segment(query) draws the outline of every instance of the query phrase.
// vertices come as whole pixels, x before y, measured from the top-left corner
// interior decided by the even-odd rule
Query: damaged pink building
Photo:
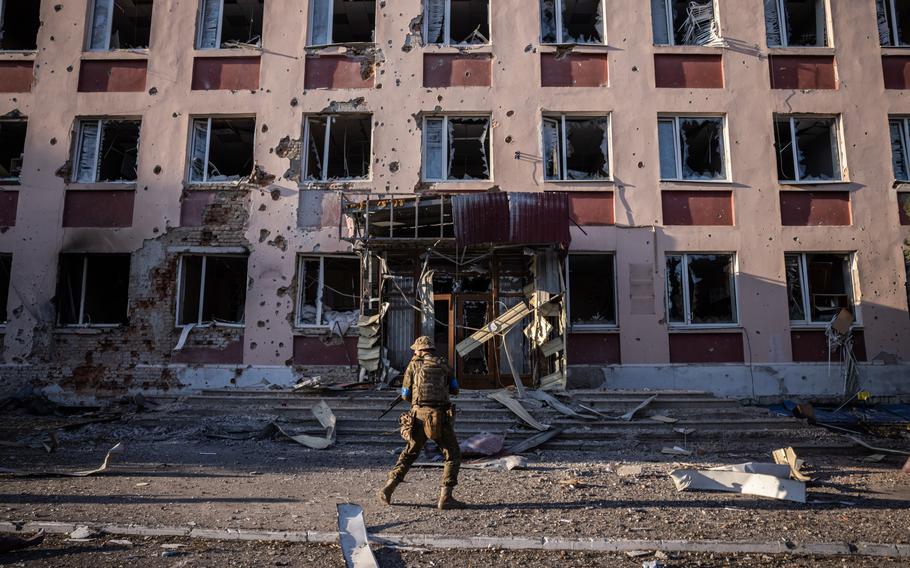
[[[0,391],[9,393],[29,382],[59,396],[238,386],[293,385],[300,377],[390,383],[406,364],[415,335],[431,334],[467,388],[497,388],[517,381],[547,388],[667,388],[705,390],[737,397],[836,396],[860,387],[880,396],[910,396],[910,321],[907,284],[910,260],[910,0],[0,0],[0,304],[4,323]],[[839,343],[829,345],[829,322],[839,314],[848,319]]]

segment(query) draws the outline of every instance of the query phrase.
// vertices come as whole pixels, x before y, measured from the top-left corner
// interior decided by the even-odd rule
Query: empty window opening
[[[545,169],[545,179],[557,181],[579,180],[590,181],[610,179],[609,124],[609,117],[576,117],[563,115],[555,117],[545,117],[543,121],[543,138]]]
[[[26,120],[0,120],[0,181],[18,181],[21,174],[25,143],[27,124]]]
[[[90,6],[88,49],[94,51],[102,51],[120,49],[143,49],[149,47],[153,0],[93,0]]]
[[[567,261],[568,268],[567,275],[569,294],[568,307],[570,322],[573,327],[615,326],[616,322],[616,307],[614,258],[612,254],[569,254]]]
[[[822,47],[828,45],[826,27],[826,0],[764,0],[767,43],[769,47],[808,46]]]
[[[724,119],[719,117],[668,117],[658,119],[661,180],[727,180],[724,135]]]
[[[40,0],[0,0],[0,51],[29,51],[37,49],[37,36],[40,25]]]
[[[196,48],[202,49],[233,48],[247,46],[261,46],[263,23],[263,0],[202,0],[199,15]]]
[[[128,297],[130,266],[130,256],[126,254],[62,254],[60,258],[60,271],[57,296],[58,324],[66,326],[120,325],[128,322]]]
[[[115,182],[128,182],[137,180],[137,167],[140,127],[140,120],[127,120],[92,119],[78,121],[75,161],[75,182],[80,183]]]
[[[423,168],[424,181],[490,180],[490,175],[488,159],[490,147],[489,136],[489,119],[477,117],[426,117],[424,124],[424,143]]]
[[[473,45],[489,43],[489,0],[425,0],[424,7],[424,36],[428,44],[459,45]]]
[[[371,151],[371,117],[367,115],[321,115],[306,118],[305,134],[307,151],[304,164],[305,178],[312,181],[330,181],[368,179],[370,173]]]
[[[311,0],[310,4],[309,31],[309,45],[323,45],[357,43],[370,43],[374,42],[375,26],[375,0]]]
[[[837,130],[837,119],[832,117],[790,116],[775,117],[775,147],[777,156],[778,180],[785,183],[836,181],[842,181]]]
[[[910,0],[876,0],[878,26],[881,46],[910,46]]]
[[[0,324],[6,324],[8,321],[8,309],[9,291],[11,280],[12,254],[0,254],[0,319]]]
[[[177,326],[192,324],[199,325],[219,324],[230,325],[242,325],[244,321],[245,300],[247,284],[247,257],[235,255],[188,255],[181,257],[177,313]]]
[[[720,32],[715,10],[715,0],[651,0],[653,36],[655,45],[686,45],[719,46],[724,45]]]
[[[847,254],[790,253],[785,255],[789,316],[790,322],[811,323],[829,323],[842,309],[846,309],[855,315],[852,285],[851,256]]]
[[[667,298],[668,320],[671,324],[694,325],[732,324],[737,322],[737,311],[735,297],[735,279],[734,256],[730,254],[669,254],[666,261],[667,279]]]
[[[225,183],[237,181],[250,174],[253,168],[253,151],[255,118],[199,118],[193,120],[191,155],[190,181],[201,183]]]
[[[891,138],[892,158],[893,168],[895,179],[899,181],[910,181],[910,150],[910,119],[902,117],[898,118],[891,118],[889,121],[889,126]]]
[[[359,317],[360,285],[360,259],[352,257],[303,256],[299,258],[298,275],[298,311],[297,318],[298,326],[314,326],[335,328],[337,324],[343,332]]]
[[[548,44],[605,44],[604,17],[603,4],[602,0],[540,0],[541,34],[541,43]]]

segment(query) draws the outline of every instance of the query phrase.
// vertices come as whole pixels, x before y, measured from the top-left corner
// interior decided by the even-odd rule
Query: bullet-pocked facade
[[[30,382],[61,395],[292,383],[301,377],[388,382],[404,367],[414,335],[431,334],[469,388],[497,388],[515,381],[552,387],[681,388],[747,397],[843,394],[842,348],[829,347],[825,329],[846,309],[859,386],[890,397],[910,395],[910,320],[907,285],[910,263],[910,37],[904,29],[910,3],[903,0],[383,0],[73,0],[0,3],[0,295],[4,308],[2,390],[11,392]],[[466,342],[487,328],[495,337]]]

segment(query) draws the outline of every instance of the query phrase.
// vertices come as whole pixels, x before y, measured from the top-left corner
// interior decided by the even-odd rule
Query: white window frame
[[[323,330],[328,328],[328,324],[322,323],[323,309],[324,280],[325,262],[327,258],[337,258],[349,260],[358,260],[356,256],[337,254],[316,255],[312,254],[303,254],[298,256],[297,276],[298,280],[295,316],[295,327],[302,329],[318,329]],[[304,281],[306,274],[304,264],[308,261],[312,262],[319,260],[319,271],[317,289],[317,294],[315,299],[316,315],[316,324],[307,324],[302,322],[302,311],[304,304],[305,285]]]
[[[239,323],[221,322],[203,322],[202,318],[204,307],[204,299],[208,257],[231,258],[240,258],[248,260],[249,256],[238,254],[187,253],[180,255],[178,263],[175,320],[175,328],[182,328],[187,325],[193,325],[197,327],[216,327],[245,328],[246,311],[244,309],[244,321]],[[180,317],[184,301],[183,280],[184,262],[191,257],[202,257],[202,263],[198,297],[199,305],[195,322],[180,323]]]
[[[98,183],[132,185],[138,182],[127,180],[98,182],[98,177],[100,162],[101,143],[103,138],[104,130],[104,126],[106,122],[137,122],[140,124],[140,137],[141,135],[141,120],[137,120],[129,117],[107,117],[103,118],[77,118],[76,140],[73,145],[74,149],[72,165],[75,176],[72,182],[79,184],[94,184]],[[88,124],[97,124],[97,130],[95,148],[95,154],[93,160],[94,165],[92,179],[88,180],[79,179],[79,165],[83,152],[83,129]],[[140,141],[138,138],[136,146],[138,152]]]
[[[85,51],[93,51],[97,52],[110,51],[110,46],[113,16],[114,6],[114,0],[101,0],[106,2],[108,6],[110,16],[106,24],[105,37],[105,47],[92,47],[92,43],[94,27],[95,10],[97,5],[98,0],[89,0],[89,13],[87,31],[87,35],[85,43]],[[0,10],[3,10],[3,0],[0,0]]]
[[[676,171],[676,178],[664,178],[660,172],[660,182],[711,184],[726,184],[732,181],[731,164],[729,153],[728,124],[727,115],[670,115],[660,114],[658,118],[658,170],[660,161],[660,145],[659,126],[661,121],[672,120],[674,129],[673,140]],[[680,145],[680,120],[694,120],[712,120],[721,119],[721,139],[722,145],[721,150],[725,177],[717,179],[683,178],[683,160],[682,149]]]
[[[676,46],[680,45],[688,47],[705,47],[705,46],[681,44],[676,44],[675,31],[673,24],[672,9],[672,0],[661,0],[664,7],[667,24],[667,30],[669,42],[665,44],[656,42],[656,38],[654,38],[654,44],[658,46]],[[718,37],[723,37],[720,26],[719,13],[719,7],[718,0],[712,0],[713,8],[714,20],[718,33]]]
[[[443,43],[433,43],[427,42],[428,45],[433,45],[449,47],[452,46],[464,47],[491,45],[492,43],[492,38],[488,37],[486,42],[477,44],[460,43],[451,41],[451,36],[450,32],[451,24],[451,4],[452,0],[442,0],[444,4]],[[489,0],[487,7],[487,14],[489,35],[492,36],[492,15],[491,4],[493,0]],[[423,38],[428,38],[429,30],[429,23],[426,17],[424,17],[422,27]],[[424,15],[427,13],[427,3],[431,0],[423,0]]]
[[[905,48],[910,47],[910,42],[904,43],[900,43],[901,38],[899,36],[897,24],[897,16],[895,4],[895,0],[881,0],[886,2],[886,10],[888,10],[888,16],[887,21],[890,39],[890,43],[886,44],[881,44],[881,47],[898,48]]]
[[[592,324],[573,324],[571,316],[571,295],[566,293],[566,312],[570,331],[585,331],[618,330],[620,326],[619,319],[618,284],[617,263],[617,255],[616,251],[570,251],[566,256],[564,263],[565,283],[565,290],[570,291],[570,270],[569,257],[574,256],[609,256],[613,272],[613,285],[614,323]]]
[[[221,42],[224,14],[224,0],[199,0],[197,20],[197,27],[195,45],[195,50],[210,50],[221,49]],[[218,13],[219,15],[215,40],[215,47],[202,47],[204,32],[205,4],[210,1],[215,2],[219,2],[219,8]]]
[[[304,116],[304,139],[303,155],[301,161],[301,179],[303,183],[316,184],[352,182],[367,182],[372,180],[373,169],[372,164],[373,145],[374,141],[373,136],[374,132],[372,119],[372,115],[364,113],[348,113],[352,116],[366,117],[370,128],[370,154],[367,165],[367,175],[363,177],[327,179],[327,173],[330,142],[331,126],[335,117],[344,116],[343,112],[331,114],[316,114]],[[326,127],[322,152],[322,170],[318,179],[307,179],[307,175],[309,163],[310,118],[326,118]]]
[[[543,21],[540,22],[539,41],[541,45],[607,45],[608,41],[606,11],[606,0],[600,0],[600,10],[603,20],[602,42],[598,43],[587,43],[581,44],[565,42],[563,37],[562,14],[562,10],[563,0],[553,0],[555,7],[555,15],[556,39],[555,43],[543,41]],[[538,0],[537,4],[538,18],[541,11],[540,0]],[[492,16],[490,26],[492,36]]]
[[[895,180],[899,182],[910,182],[910,156],[910,117],[906,116],[888,116],[889,126],[889,133],[891,120],[898,122],[901,134],[902,147],[902,151],[906,172],[903,178],[899,177],[897,172],[893,171]],[[894,151],[892,147],[892,157]],[[892,164],[892,170],[893,170],[893,163]]]
[[[85,316],[84,312],[85,304],[88,264],[90,253],[76,253],[76,255],[82,257],[82,261],[81,282],[78,317],[78,323],[66,324],[59,323],[59,315],[57,325],[63,328],[116,328],[121,327],[125,324],[115,323],[91,323],[85,322]],[[129,307],[129,298],[126,303]]]
[[[786,256],[798,256],[802,307],[805,318],[801,320],[789,320],[791,327],[813,328],[826,327],[831,321],[818,321],[812,320],[811,311],[811,301],[809,297],[809,281],[807,256],[812,255],[836,255],[845,256],[849,275],[846,282],[849,286],[848,294],[854,317],[854,327],[861,326],[860,313],[857,292],[857,279],[856,254],[852,252],[826,251],[822,252],[784,252],[786,268]],[[785,288],[786,286],[786,274],[785,276]]]
[[[424,116],[423,121],[421,152],[421,181],[435,183],[488,183],[493,181],[493,158],[492,118],[488,115],[454,114],[437,115]],[[463,179],[450,179],[444,175],[448,172],[449,152],[449,119],[482,119],[487,121],[487,131],[488,147],[487,162],[488,178],[471,180]],[[442,148],[441,171],[445,177],[439,179],[429,178],[426,174],[427,141],[426,130],[427,120],[443,120],[441,144]]]
[[[667,324],[669,328],[702,329],[727,328],[739,328],[741,313],[739,299],[739,287],[738,282],[740,273],[738,265],[738,255],[734,252],[698,251],[700,252],[666,252],[664,256],[664,267],[665,307]],[[689,256],[708,256],[710,255],[719,256],[728,256],[732,258],[733,267],[732,292],[732,299],[735,312],[735,321],[728,323],[692,323],[692,317],[689,281]],[[670,297],[669,274],[667,267],[667,258],[673,256],[682,257],[682,286],[684,322],[670,322]]]
[[[823,40],[822,45],[809,46],[799,45],[793,47],[810,49],[827,48],[831,48],[833,43],[830,31],[832,27],[831,22],[829,19],[830,9],[828,0],[821,0],[820,3],[824,12],[822,20],[824,23],[824,28],[819,35]],[[790,48],[787,30],[787,22],[789,15],[786,9],[786,0],[777,0],[778,25],[780,30],[781,45],[768,45],[769,48]],[[766,30],[765,39],[767,44],[767,22],[765,22]]]
[[[805,185],[839,184],[848,182],[844,150],[844,141],[842,137],[841,119],[840,115],[783,114],[774,116],[774,123],[780,118],[785,117],[789,119],[792,166],[796,179],[788,180],[778,180],[778,184]],[[837,171],[840,179],[824,180],[800,179],[796,127],[795,122],[800,119],[818,119],[833,120],[834,135],[833,139],[837,146],[833,153],[838,158]]]
[[[559,148],[559,179],[547,179],[544,167],[543,178],[544,183],[599,184],[614,182],[613,165],[612,119],[612,112],[600,115],[555,113],[544,113],[541,120],[541,149],[545,149],[546,143],[544,126],[547,121],[558,122]],[[566,178],[567,168],[567,137],[566,118],[571,119],[594,120],[607,118],[607,159],[608,177],[600,179],[572,180]],[[546,165],[546,156],[544,156],[544,165]]]
[[[208,168],[211,146],[211,141],[212,121],[215,119],[224,119],[228,120],[237,119],[252,118],[254,122],[253,135],[253,151],[255,156],[256,133],[255,122],[255,118],[247,115],[231,115],[229,116],[199,116],[191,117],[189,123],[189,135],[186,179],[188,184],[194,185],[209,184],[223,184],[227,185],[231,184],[235,185],[240,183],[240,180],[226,181],[209,181],[208,176]],[[196,121],[206,121],[206,141],[205,158],[203,172],[203,180],[194,180],[192,163],[194,154],[195,144],[194,128]]]

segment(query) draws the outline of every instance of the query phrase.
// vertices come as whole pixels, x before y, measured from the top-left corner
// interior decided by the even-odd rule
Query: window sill
[[[487,54],[492,55],[493,51],[493,46],[491,42],[484,44],[425,44],[423,48],[425,54],[466,54]]]
[[[34,60],[37,54],[37,50],[0,50],[0,60],[9,61]]]
[[[367,51],[375,48],[377,44],[374,42],[353,42],[349,43],[335,43],[331,44],[307,45],[305,47],[306,54],[311,55],[330,55],[357,56],[359,50]]]
[[[136,190],[138,184],[135,182],[101,182],[99,183],[68,183],[65,187],[66,190]]]
[[[441,181],[431,181],[425,180],[420,183],[429,191],[435,190],[444,192],[449,191],[469,191],[473,190],[480,191],[489,191],[494,185],[493,180],[463,180]]]
[[[778,181],[778,183],[781,187],[794,188],[808,187],[810,189],[821,187],[832,187],[837,190],[841,186],[846,186],[851,184],[851,182],[846,180],[832,180],[830,181]]]
[[[11,179],[0,179],[0,188],[5,187],[17,187],[21,185],[21,180],[18,178],[14,179],[10,178]]]
[[[790,327],[791,331],[824,331],[828,328],[828,323],[820,322],[804,323],[806,322],[794,322],[790,321]],[[855,324],[850,327],[851,331],[863,331],[865,327],[861,324]]]
[[[721,333],[741,333],[745,330],[738,324],[715,324],[689,325],[671,324],[668,328],[669,333],[682,333],[680,334],[691,333],[714,332]]]
[[[251,45],[249,46],[240,46],[228,48],[221,47],[219,48],[207,48],[209,49],[194,48],[194,57],[222,57],[226,58],[235,57],[261,56],[263,50],[261,46],[257,47]]]
[[[899,191],[905,191],[910,190],[910,180],[895,180],[892,184],[892,188],[896,189]],[[1,186],[4,182],[0,181]]]
[[[560,187],[559,191],[564,191],[566,186],[577,185],[587,188],[591,188],[598,185],[611,187],[615,185],[615,180],[611,178],[607,179],[589,180],[561,180],[547,179],[541,180],[542,183],[547,184],[552,184]]]
[[[306,190],[335,190],[358,189],[370,189],[372,185],[372,179],[350,179],[348,180],[318,181],[304,181],[299,184],[300,188]]]
[[[232,190],[244,190],[247,188],[239,181],[234,181],[232,182],[184,182],[183,186],[184,190],[191,191]]]
[[[144,60],[149,58],[149,51],[146,47],[145,49],[121,49],[101,51],[82,51],[81,60]]]
[[[577,326],[569,326],[568,332],[572,334],[584,334],[607,333],[619,333],[620,329],[618,325],[604,325],[600,326],[596,325],[582,326],[575,325]]]
[[[835,54],[835,48],[830,46],[800,46],[778,47],[768,46],[768,52],[770,56],[779,55],[829,55],[833,57]]]
[[[293,333],[294,336],[310,337],[318,337],[322,338],[337,335],[327,326],[315,326],[299,325],[294,326]],[[345,331],[344,337],[358,337],[360,336],[356,326],[352,326],[346,333]]]
[[[97,324],[99,325],[76,326],[63,326],[54,328],[53,333],[61,335],[95,335],[100,334],[106,331],[119,329],[125,326],[122,324]]]
[[[881,51],[883,56],[893,55],[897,55],[906,56],[910,51],[910,45],[905,46],[881,46]]]
[[[687,45],[667,45],[663,44],[659,45],[655,44],[653,47],[655,54],[723,54],[725,49],[721,47],[709,46]]]
[[[614,49],[611,45],[603,43],[599,44],[589,43],[542,43],[538,45],[540,53],[552,54],[567,51],[574,53],[600,53],[605,51],[609,51]]]
[[[660,189],[674,189],[674,186],[678,185],[682,189],[691,190],[693,186],[700,185],[723,186],[733,186],[736,184],[731,180],[689,180],[683,179],[677,180],[669,179],[660,180]]]
[[[199,329],[217,328],[234,329],[239,329],[241,330],[245,328],[245,323],[226,323],[222,322],[214,323],[209,322],[201,324],[190,322],[192,323],[176,324],[174,327],[175,330],[183,330],[187,325],[192,325],[194,330]]]

